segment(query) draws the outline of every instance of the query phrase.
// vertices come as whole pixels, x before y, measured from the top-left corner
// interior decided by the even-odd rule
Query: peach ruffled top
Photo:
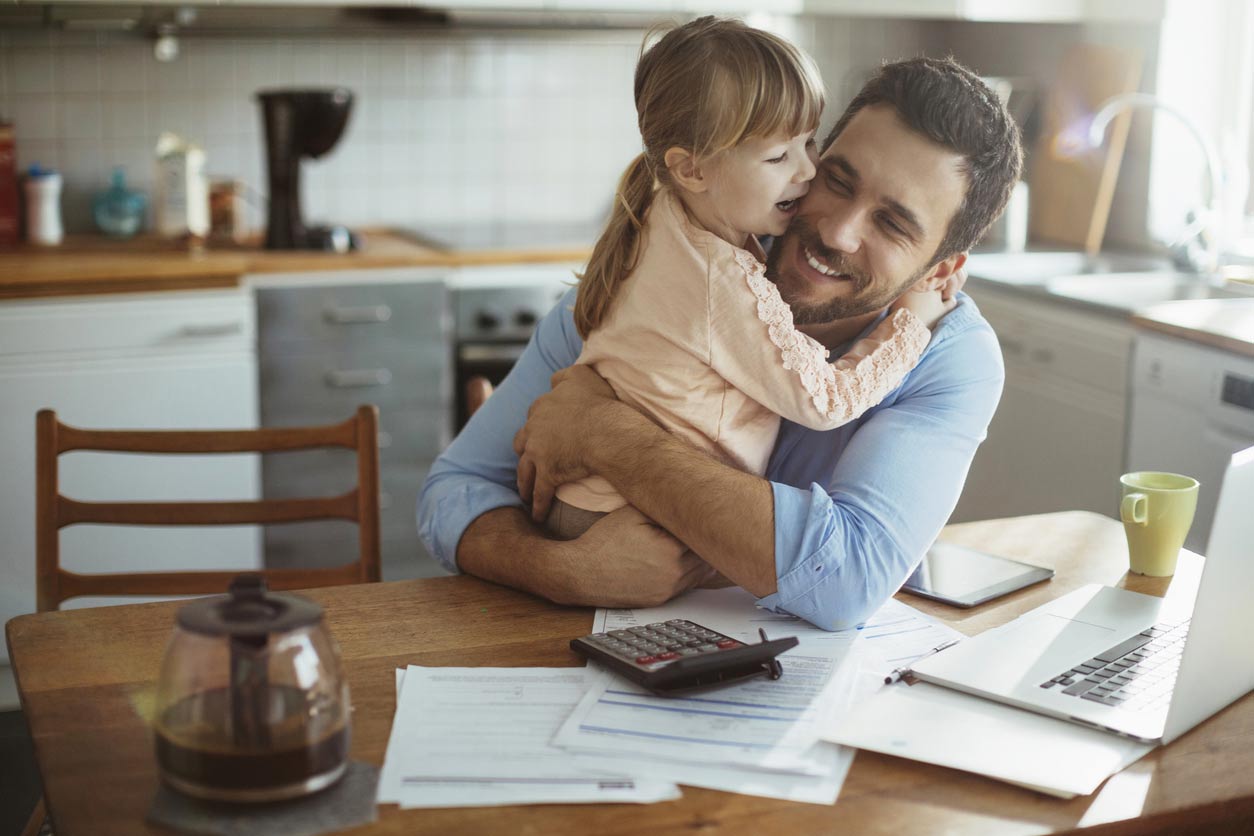
[[[831,429],[855,419],[884,398],[917,363],[931,336],[927,327],[909,311],[897,310],[833,364],[825,347],[794,327],[791,310],[765,273],[764,254],[753,238],[748,249],[739,248],[692,224],[676,195],[664,188],[658,192],[645,219],[641,252],[637,266],[620,287],[607,317],[586,342],[577,362],[592,365],[612,386],[620,399],[650,415],[656,422],[700,449],[751,473],[764,474],[782,417],[815,429]],[[591,511],[614,511],[626,501],[600,476],[561,485],[556,493],[564,502]]]

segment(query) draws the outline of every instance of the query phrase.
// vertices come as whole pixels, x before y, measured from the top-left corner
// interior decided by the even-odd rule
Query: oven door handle
[[[524,344],[463,344],[457,349],[458,359],[462,362],[472,363],[485,362],[516,361],[520,358],[526,347]]]

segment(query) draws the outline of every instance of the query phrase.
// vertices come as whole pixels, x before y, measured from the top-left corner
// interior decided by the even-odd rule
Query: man
[[[899,588],[944,525],[958,498],[966,473],[1000,397],[1003,371],[995,335],[966,295],[941,319],[919,364],[884,401],[850,424],[823,433],[783,422],[765,480],[699,453],[614,397],[608,385],[586,366],[555,374],[573,363],[582,348],[570,314],[571,294],[541,322],[519,364],[432,469],[419,504],[419,533],[444,566],[529,591],[561,604],[643,607],[660,603],[718,573],[759,597],[762,606],[795,614],[825,629],[845,629],[862,622]],[[796,323],[839,356],[842,348],[874,327],[890,303],[904,292],[939,289],[961,268],[967,251],[1002,211],[1022,166],[1018,132],[1005,109],[979,79],[952,60],[914,59],[884,66],[853,100],[825,142],[818,173],[791,226],[772,249],[767,272],[792,308]],[[549,541],[532,519],[543,519],[556,485],[593,473],[606,478],[632,505],[608,515],[575,541]]]

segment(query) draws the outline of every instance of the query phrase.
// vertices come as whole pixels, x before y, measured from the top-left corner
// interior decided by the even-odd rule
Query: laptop
[[[1254,688],[1254,660],[1249,639],[1254,633],[1254,459],[1253,447],[1234,454],[1226,468],[1195,601],[1179,595],[1165,599],[1111,587],[1088,585],[913,665],[910,672],[918,679],[1149,743],[1165,745]]]

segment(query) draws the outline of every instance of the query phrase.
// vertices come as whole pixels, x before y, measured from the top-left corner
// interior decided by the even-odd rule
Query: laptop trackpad
[[[967,686],[1007,693],[1017,685],[1028,684],[1035,686],[1116,643],[1117,633],[1111,628],[1050,613],[1042,613],[1034,617],[1021,618],[1001,628],[984,633],[916,666],[916,671]]]

